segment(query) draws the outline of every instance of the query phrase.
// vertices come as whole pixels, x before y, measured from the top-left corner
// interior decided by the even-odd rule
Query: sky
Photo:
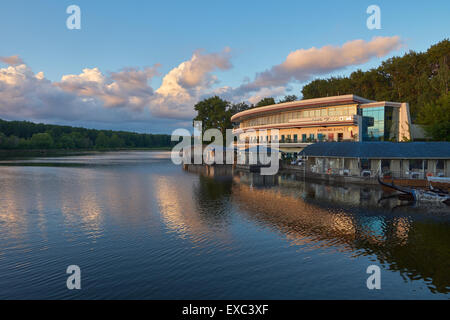
[[[177,128],[190,128],[195,114],[193,106],[203,98],[217,95],[232,102],[244,101],[254,103],[265,97],[271,96],[278,99],[290,93],[301,97],[301,88],[311,80],[333,76],[345,76],[358,69],[367,70],[377,66],[387,58],[404,54],[410,50],[425,51],[432,45],[450,36],[450,1],[438,0],[430,1],[306,1],[254,1],[248,0],[232,1],[149,1],[21,0],[10,1],[0,0],[0,119],[21,120],[104,129],[112,129],[151,133],[170,133]],[[66,21],[71,15],[65,11],[71,5],[77,5],[81,12],[81,29],[67,29]],[[366,11],[371,4],[380,7],[381,29],[369,29],[366,22],[370,15]]]

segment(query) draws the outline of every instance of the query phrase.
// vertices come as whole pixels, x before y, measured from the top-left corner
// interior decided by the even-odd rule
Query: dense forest
[[[0,120],[0,149],[105,149],[130,148],[164,148],[171,147],[177,142],[171,142],[171,135],[153,134],[140,134],[131,132],[89,129],[67,126],[39,124],[23,121],[8,121]]]

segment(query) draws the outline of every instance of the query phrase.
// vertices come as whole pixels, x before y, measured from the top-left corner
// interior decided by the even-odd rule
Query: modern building
[[[235,127],[234,132],[239,135],[240,145],[267,143],[274,140],[278,140],[280,145],[280,151],[288,153],[296,153],[312,143],[329,141],[402,141],[411,140],[409,107],[407,103],[373,101],[354,95],[342,95],[322,98],[303,100],[278,104],[250,109],[236,114],[231,119]],[[279,134],[272,133],[273,129],[279,129]]]

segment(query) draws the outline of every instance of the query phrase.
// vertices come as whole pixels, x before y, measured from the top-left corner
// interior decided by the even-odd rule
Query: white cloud
[[[82,73],[78,75],[66,75],[62,77],[61,81],[55,84],[65,91],[73,93],[81,97],[89,97],[101,100],[106,108],[117,108],[121,107],[136,110],[141,110],[147,107],[153,94],[153,90],[148,83],[157,73],[158,64],[153,67],[141,70],[133,68],[128,68],[116,73],[112,73],[108,76],[103,75],[98,68],[88,69],[84,69]]]
[[[254,104],[264,97],[284,95],[289,89],[289,84],[294,81],[303,82],[315,76],[329,73],[350,66],[364,63],[375,57],[382,57],[402,46],[399,37],[377,37],[368,42],[361,40],[350,41],[339,47],[327,46],[320,48],[301,49],[291,52],[282,63],[256,75],[253,81],[248,80],[238,87],[218,86],[219,81],[214,72],[228,70],[232,67],[230,48],[217,53],[207,53],[197,50],[190,59],[181,63],[163,76],[161,86],[154,91],[149,82],[158,75],[159,64],[145,68],[126,68],[118,72],[102,73],[99,68],[83,69],[81,73],[64,75],[59,82],[53,82],[45,78],[44,72],[34,73],[18,56],[0,57],[9,66],[0,69],[0,117],[35,120],[92,121],[107,123],[118,123],[122,122],[139,123],[164,119],[190,120],[194,115],[193,106],[200,100],[208,96],[217,95],[234,102],[247,101]]]
[[[23,60],[18,56],[16,55],[14,56],[4,57],[0,57],[0,61],[8,65],[12,65],[12,66],[16,65],[23,64]]]
[[[401,48],[402,43],[397,35],[392,37],[375,37],[371,41],[367,42],[363,40],[354,40],[345,43],[340,47],[330,45],[319,48],[301,49],[291,52],[281,64],[276,65],[265,71],[256,74],[254,81],[243,84],[239,89],[243,92],[257,90],[266,87],[282,86],[292,81],[305,82],[315,76],[329,73],[350,66],[362,64],[368,62],[371,58],[378,57],[382,57],[393,51]]]
[[[219,53],[206,54],[200,51],[196,51],[190,60],[183,62],[177,67],[173,69],[165,76],[159,89],[155,92],[149,83],[152,78],[158,75],[158,65],[142,69],[134,68],[126,68],[118,72],[103,73],[97,68],[84,68],[80,74],[64,75],[59,82],[52,82],[45,78],[44,72],[34,73],[26,64],[14,65],[0,69],[0,117],[45,120],[51,119],[116,122],[123,121],[150,121],[156,118],[177,119],[191,119],[194,115],[193,106],[204,93],[210,89],[217,80],[211,73],[215,70],[225,70],[230,68],[230,50],[227,48]]]
[[[252,94],[248,99],[248,100],[251,104],[255,104],[267,97],[275,97],[279,96],[284,95],[286,91],[286,87],[282,86],[278,87],[266,88],[262,88]]]
[[[205,54],[199,50],[194,53],[190,60],[183,62],[179,65],[171,70],[163,78],[161,86],[156,90],[156,94],[150,106],[154,114],[161,116],[170,117],[170,118],[180,116],[184,118],[190,118],[194,115],[193,111],[193,107],[204,94],[213,94],[212,86],[218,82],[217,78],[210,73],[216,70],[229,70],[232,66],[230,61],[231,57],[229,48],[225,48],[222,52],[217,53]]]

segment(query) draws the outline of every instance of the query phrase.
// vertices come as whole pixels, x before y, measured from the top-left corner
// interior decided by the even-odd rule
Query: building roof
[[[315,157],[328,157],[351,158],[384,159],[450,159],[450,142],[405,142],[401,143],[389,142],[324,142],[310,145],[300,152],[300,155]]]
[[[250,109],[236,114],[230,119],[233,121],[239,121],[243,118],[251,117],[258,114],[271,113],[282,110],[287,111],[293,109],[305,108],[312,107],[318,107],[326,105],[341,104],[350,103],[365,104],[374,103],[375,101],[363,98],[352,94],[344,95],[302,100],[271,105],[267,106]]]

